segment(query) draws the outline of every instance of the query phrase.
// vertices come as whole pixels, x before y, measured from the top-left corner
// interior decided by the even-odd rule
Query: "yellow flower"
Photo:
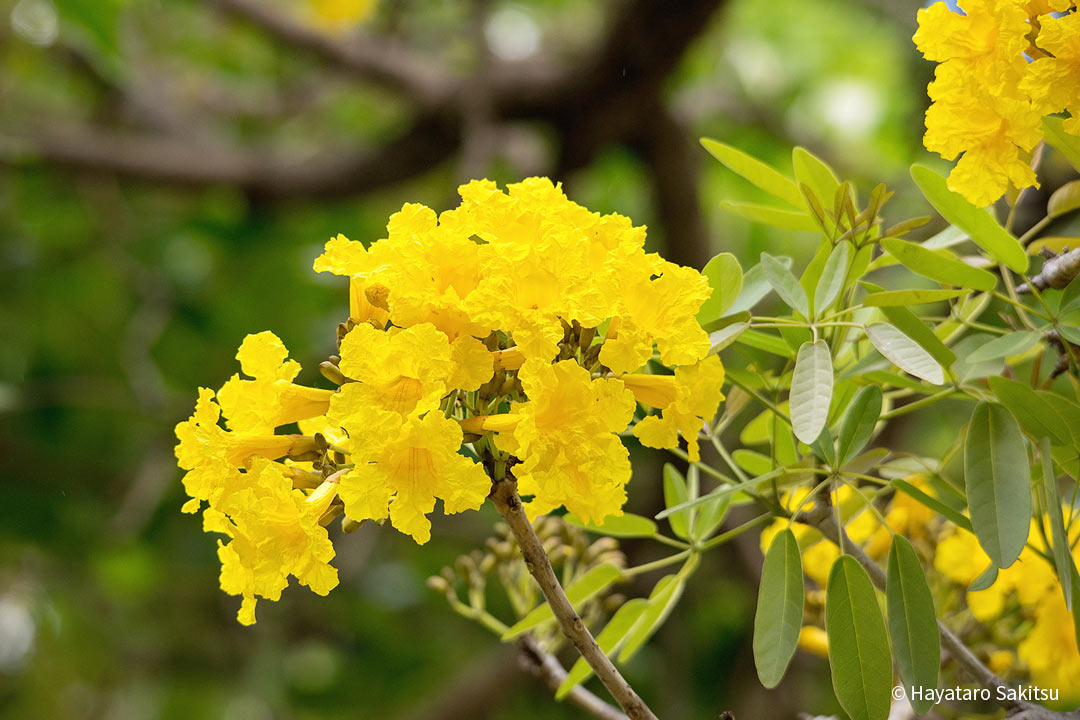
[[[628,453],[617,434],[625,428],[632,417],[635,405],[632,394],[616,379],[592,379],[589,372],[572,361],[563,361],[552,365],[526,365],[521,375],[528,402],[512,404],[510,412],[521,417],[512,433],[500,433],[496,439],[497,446],[522,460],[513,469],[521,494],[533,496],[524,506],[530,519],[563,505],[582,520],[601,524],[608,515],[621,515],[625,496],[625,486],[631,475]]]
[[[333,499],[332,488],[318,489],[309,497],[292,488],[291,482],[276,463],[260,458],[253,461],[250,471],[244,475],[248,482],[245,488],[231,495],[221,511],[211,508],[204,510],[204,529],[208,532],[219,532],[232,538],[228,545],[219,541],[218,554],[222,564],[220,583],[225,592],[244,597],[237,618],[242,624],[249,625],[255,622],[256,595],[277,601],[291,574],[319,595],[326,595],[338,582],[337,570],[327,563],[336,555],[326,530],[318,521]]]
[[[617,374],[633,372],[650,359],[654,342],[660,352],[660,360],[667,365],[690,365],[704,358],[710,347],[708,336],[697,321],[696,316],[698,310],[712,292],[707,280],[696,270],[663,261],[658,267],[626,277],[620,285],[620,308],[617,322],[613,320],[599,357],[601,362]]]
[[[221,411],[214,399],[214,391],[201,387],[195,411],[189,419],[176,425],[175,432],[179,442],[175,449],[179,467],[188,471],[183,478],[184,488],[192,499],[182,507],[184,512],[196,512],[204,500],[214,505],[224,496],[236,491],[244,484],[244,477],[236,470],[256,455],[272,459],[286,455],[294,445],[295,438],[287,435],[237,433],[225,431],[218,423]]]
[[[350,240],[341,233],[326,243],[323,254],[314,260],[313,269],[317,272],[328,272],[349,277],[350,318],[358,324],[369,323],[378,329],[383,329],[389,318],[386,295],[389,293],[386,287],[379,284],[365,281],[365,277],[370,271],[373,264],[367,250],[361,243]]]
[[[828,637],[826,632],[823,628],[811,625],[806,625],[801,628],[798,638],[798,646],[804,650],[820,657],[828,658]]]
[[[316,22],[330,30],[344,30],[352,26],[363,22],[370,18],[377,6],[377,0],[308,0]]]
[[[694,365],[676,367],[673,376],[628,374],[620,378],[626,387],[632,391],[639,402],[662,410],[660,418],[654,415],[646,417],[635,426],[634,433],[645,446],[657,448],[675,448],[678,443],[677,435],[680,431],[687,442],[690,461],[697,462],[700,458],[698,436],[706,419],[712,418],[724,396],[721,390],[724,378],[724,368],[718,356],[713,355]]]
[[[919,28],[912,39],[928,60],[940,62],[928,91],[932,103],[926,114],[925,147],[951,160],[963,154],[950,176],[948,186],[978,206],[993,204],[1011,185],[1020,188],[1038,184],[1026,156],[1041,139],[1041,118],[1019,86],[1027,68],[1023,54],[1029,45],[1029,17],[1017,0],[965,0],[963,15],[951,11],[942,1],[918,12]]]
[[[354,423],[349,416],[373,407],[399,414],[422,413],[438,407],[441,398],[449,392],[447,381],[452,369],[451,348],[446,336],[427,323],[404,329],[377,330],[366,324],[355,326],[342,340],[339,367],[346,376],[356,381],[344,384],[331,400],[329,417],[351,432]]]
[[[1071,614],[1065,604],[1059,588],[1055,593],[1046,594],[1035,610],[1035,622],[1030,632],[1017,648],[1017,655],[1028,666],[1032,682],[1043,687],[1052,687],[1060,689],[1063,700],[1075,700],[1080,694],[1080,652],[1078,648]]]
[[[1080,13],[1073,12],[1059,17],[1047,14],[1038,18],[1041,28],[1037,41],[1038,47],[1050,56],[1037,59],[1028,66],[1028,73],[1022,83],[1022,88],[1029,92],[1036,108],[1043,114],[1067,110],[1072,116],[1064,121],[1064,131],[1080,136]]]
[[[340,479],[338,493],[344,504],[346,516],[356,521],[389,518],[395,529],[412,536],[420,545],[429,541],[431,524],[427,517],[433,510],[437,498],[442,500],[444,512],[448,514],[480,507],[491,490],[491,482],[481,466],[458,452],[462,443],[462,432],[458,424],[436,412],[429,412],[421,418],[400,416],[371,409],[363,430],[354,434],[350,441],[355,468]]]
[[[298,362],[286,359],[289,353],[281,340],[270,331],[246,336],[236,356],[240,362],[243,373],[255,379],[247,380],[235,375],[217,392],[217,398],[230,429],[238,431],[271,433],[278,426],[324,414],[328,408],[333,391],[296,385],[292,381],[302,369]]]

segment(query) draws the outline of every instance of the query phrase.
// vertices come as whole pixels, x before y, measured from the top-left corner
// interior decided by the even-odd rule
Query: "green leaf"
[[[584,522],[573,514],[569,513],[562,518],[567,523],[584,529],[588,531],[613,537],[654,537],[657,533],[657,525],[651,519],[631,513],[624,512],[621,516],[608,516],[603,524],[599,526]]]
[[[967,291],[939,290],[899,290],[897,291],[887,291],[868,294],[863,300],[863,305],[881,307],[908,306],[938,302],[962,296]]]
[[[1054,218],[1062,216],[1080,208],[1080,180],[1074,180],[1064,184],[1053,193],[1049,199],[1047,209],[1049,217]]]
[[[799,279],[800,284],[810,299],[814,298],[814,293],[826,264],[834,248],[832,244],[828,238],[822,238],[811,260],[807,265]],[[816,312],[811,305],[811,313]]]
[[[729,494],[725,496],[712,498],[698,506],[698,514],[695,520],[693,538],[699,541],[709,538],[724,522],[731,504],[733,495]]]
[[[663,489],[666,508],[671,508],[684,503],[691,499],[689,495],[684,477],[674,465],[667,463],[663,469]],[[668,520],[672,530],[677,536],[685,539],[689,538],[692,510],[686,510],[668,515]]]
[[[1040,342],[1041,334],[1035,331],[1019,331],[1006,334],[996,338],[981,346],[965,358],[966,362],[970,364],[978,364],[987,361],[1021,354]]]
[[[655,585],[647,601],[647,606],[627,635],[617,661],[624,664],[629,661],[651,636],[659,629],[681,597],[685,582],[681,575],[673,574],[664,577]]]
[[[944,384],[944,371],[936,359],[920,345],[893,326],[887,323],[877,323],[866,327],[866,333],[872,344],[891,362],[909,374],[936,385]]]
[[[1067,314],[1076,307],[1080,307],[1080,273],[1070,281],[1070,282],[1063,290],[1059,306],[1059,316]]]
[[[896,238],[886,238],[881,241],[881,246],[912,272],[946,285],[955,285],[983,291],[992,291],[997,285],[997,276],[990,272],[966,264],[947,251],[927,249],[914,243]]]
[[[730,253],[721,253],[712,258],[705,266],[702,272],[709,282],[712,289],[712,294],[699,309],[697,317],[699,323],[704,324],[719,319],[738,297],[741,291],[743,282],[743,274],[738,260]]]
[[[891,485],[926,507],[936,512],[968,532],[974,532],[970,520],[955,509],[921,490],[902,478],[896,478],[890,481]]]
[[[1080,345],[1080,327],[1072,325],[1067,325],[1063,323],[1058,326],[1058,332],[1061,337],[1075,345]]]
[[[834,562],[829,575],[826,588],[826,628],[828,639],[828,651],[834,689],[840,704],[852,720],[884,720],[888,717],[891,704],[892,672],[888,638],[873,586],[862,567],[851,556],[843,555]]]
[[[744,321],[733,323],[713,332],[709,333],[709,338],[711,346],[708,354],[715,354],[723,350],[737,340],[740,335],[750,327],[750,323]]]
[[[1080,406],[1053,392],[1040,390],[1036,391],[1036,395],[1054,409],[1057,415],[1064,419],[1064,425],[1071,433],[1075,447],[1080,450]]]
[[[911,176],[932,206],[950,223],[963,229],[973,241],[993,257],[1018,273],[1025,273],[1028,268],[1029,259],[1019,241],[1000,225],[990,212],[976,207],[959,194],[948,189],[946,179],[930,168],[916,164],[911,167]]]
[[[911,688],[937,688],[940,659],[940,641],[933,599],[917,554],[910,542],[901,535],[894,535],[888,561],[886,594],[889,632],[899,674],[905,686],[913,708],[920,714],[926,713],[933,705],[933,701],[926,697],[915,700]]]
[[[952,347],[959,359],[953,364],[952,371],[959,380],[970,381],[982,378],[999,375],[1004,370],[1004,359],[1000,358],[975,364],[967,362],[967,358],[985,344],[990,336],[981,333],[977,333],[963,338]]]
[[[807,185],[822,203],[831,203],[840,185],[840,182],[830,167],[822,160],[805,148],[796,146],[793,150],[792,157],[796,183]],[[799,205],[803,204],[801,196]]]
[[[773,461],[771,457],[756,451],[744,448],[740,448],[732,451],[732,457],[741,468],[752,475],[760,475],[770,471],[773,467]]]
[[[815,455],[825,462],[829,467],[836,467],[838,464],[836,460],[835,446],[835,442],[827,425],[822,428],[819,435],[810,446]]]
[[[1036,438],[1049,437],[1055,445],[1069,445],[1072,439],[1066,420],[1059,415],[1056,410],[1028,386],[1010,379],[998,376],[989,378],[990,386],[997,398],[1012,414],[1020,424],[1022,428]]]
[[[796,649],[802,622],[804,599],[804,585],[800,550],[793,532],[787,527],[774,537],[764,558],[754,621],[753,653],[759,679],[766,688],[775,688],[783,677]]]
[[[804,290],[790,270],[777,258],[767,253],[761,253],[761,264],[767,281],[787,305],[805,317],[809,317],[808,299]]]
[[[631,629],[648,606],[648,601],[642,598],[636,598],[628,601],[619,608],[606,625],[595,638],[600,649],[609,656],[616,652],[623,643]],[[554,695],[558,701],[564,699],[574,687],[591,677],[593,670],[584,658],[580,656]]]
[[[750,310],[767,295],[771,288],[765,276],[764,269],[759,262],[744,274],[742,291],[737,299],[728,310],[729,314]],[[776,256],[780,263],[786,268],[790,268],[792,264],[792,258],[785,256]]]
[[[730,169],[757,187],[797,208],[803,208],[803,199],[797,185],[790,179],[769,165],[731,146],[709,138],[702,138],[701,143],[708,152]]]
[[[565,588],[567,598],[575,609],[580,610],[580,606],[621,578],[623,574],[621,569],[610,563],[603,563],[592,568],[583,576]],[[550,606],[545,602],[536,607],[503,634],[502,641],[515,638],[526,632],[554,619],[554,615]]]
[[[995,565],[992,562],[971,584],[968,588],[968,592],[979,592],[990,588],[996,582],[999,572],[999,568]]]
[[[1017,559],[1028,538],[1031,516],[1030,470],[1023,438],[1016,421],[1003,405],[983,401],[976,405],[968,428],[964,454],[965,481],[972,525],[976,536],[989,557],[1000,568],[1007,568]]]
[[[1076,170],[1080,172],[1080,138],[1064,131],[1063,126],[1063,118],[1048,116],[1043,119],[1044,140],[1050,145],[1060,152]]]
[[[819,228],[813,219],[804,212],[792,211],[753,203],[725,200],[720,203],[721,207],[730,212],[753,222],[789,230],[807,232],[818,232]]]
[[[826,263],[816,287],[814,294],[814,310],[815,316],[819,317],[829,308],[839,295],[844,285],[848,270],[851,248],[847,242],[842,242],[835,246]]]
[[[806,342],[799,349],[792,378],[790,396],[790,411],[793,431],[798,439],[807,444],[813,443],[821,433],[827,421],[833,386],[833,372],[831,354],[827,343],[820,339],[814,342]]]
[[[773,335],[767,334],[757,330],[749,329],[743,332],[736,338],[736,342],[785,358],[791,357],[792,351],[783,340]]]
[[[888,321],[930,353],[944,369],[949,369],[956,360],[956,356],[934,333],[922,320],[906,307],[894,307],[882,306],[881,311],[886,317]],[[868,282],[861,282],[865,287],[873,292],[882,292],[880,287]]]
[[[1071,581],[1073,575],[1076,571],[1064,522],[1061,502],[1049,439],[1044,437],[1040,444],[1041,461],[1043,472],[1043,492],[1045,508],[1050,520],[1052,545],[1054,564],[1060,580],[1066,605],[1069,609],[1073,609],[1073,585]]]
[[[878,385],[870,385],[860,389],[845,412],[838,441],[837,455],[839,464],[843,465],[861,451],[871,436],[880,416],[882,404],[882,391]]]

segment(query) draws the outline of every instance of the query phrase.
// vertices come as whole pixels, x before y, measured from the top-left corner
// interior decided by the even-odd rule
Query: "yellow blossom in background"
[[[307,0],[315,22],[329,30],[346,30],[369,19],[373,15],[379,0]]]
[[[587,370],[569,360],[551,365],[537,365],[522,379],[529,401],[514,404],[510,411],[521,418],[511,433],[500,433],[496,440],[498,447],[521,459],[521,464],[514,467],[520,493],[533,496],[525,506],[530,519],[563,506],[586,522],[601,524],[606,516],[622,514],[626,486],[631,474],[628,453],[617,434],[629,425],[635,405],[632,393],[617,379],[591,379]]]
[[[823,658],[828,658],[828,637],[824,628],[812,625],[805,625],[800,630],[798,638],[798,647],[806,651]]]
[[[206,531],[222,533],[232,539],[228,544],[219,542],[218,554],[222,563],[221,586],[228,593],[244,597],[237,617],[243,625],[255,623],[256,595],[277,601],[291,574],[318,594],[325,595],[338,583],[337,570],[327,563],[336,555],[326,530],[318,522],[334,496],[331,491],[316,492],[308,498],[301,490],[295,490],[278,465],[264,459],[256,459],[246,477],[249,483],[241,490],[232,494],[222,506],[223,512],[209,507],[203,512]]]
[[[661,410],[661,416],[650,415],[635,425],[634,433],[647,447],[662,448],[675,448],[678,443],[677,435],[681,432],[687,442],[689,458],[693,462],[700,461],[699,436],[705,421],[712,418],[724,396],[722,391],[724,368],[718,357],[714,355],[694,365],[676,367],[673,376],[644,375],[626,375],[621,378],[626,387],[632,391],[639,402]]]

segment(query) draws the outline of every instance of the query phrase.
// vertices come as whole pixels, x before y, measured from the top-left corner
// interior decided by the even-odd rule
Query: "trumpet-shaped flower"
[[[220,583],[224,592],[244,597],[237,618],[243,625],[255,623],[256,595],[277,601],[291,574],[319,595],[326,595],[338,582],[337,570],[328,564],[336,553],[325,529],[318,521],[333,499],[332,487],[318,489],[309,497],[292,488],[291,482],[276,463],[261,458],[254,460],[246,476],[248,483],[243,489],[231,495],[221,511],[209,507],[204,513],[204,529],[208,532],[219,532],[232,538],[228,544],[219,541],[218,554],[222,564]]]
[[[271,433],[278,426],[324,414],[328,408],[333,391],[296,385],[292,381],[302,369],[298,362],[287,360],[288,351],[280,339],[270,331],[246,336],[236,356],[240,362],[243,373],[254,379],[246,380],[235,374],[216,395],[230,430]]]
[[[1041,113],[1032,107],[1030,99],[1019,87],[1027,68],[1023,54],[1028,48],[1030,27],[1026,10],[1017,0],[966,0],[963,15],[950,11],[944,2],[938,2],[919,12],[919,28],[913,39],[926,58],[940,63],[928,91],[933,102],[927,112],[925,146],[951,160],[963,154],[949,178],[949,187],[979,206],[989,205],[1004,193],[1010,184],[1018,188],[1037,185],[1036,177],[1027,160],[1027,155],[1041,139]]]
[[[1037,41],[1038,47],[1049,55],[1037,59],[1029,65],[1027,74],[1021,87],[1029,93],[1035,106],[1040,113],[1053,113],[1068,110],[1071,117],[1065,120],[1064,131],[1080,136],[1080,13],[1073,12],[1059,17],[1047,14],[1038,18],[1041,27]]]
[[[628,453],[617,434],[626,428],[636,407],[632,393],[617,379],[592,379],[588,371],[570,360],[552,364],[527,365],[522,376],[528,402],[513,404],[510,412],[521,417],[512,433],[499,434],[496,444],[522,461],[514,467],[520,493],[534,497],[524,505],[530,518],[563,506],[583,520],[601,524],[608,515],[621,515],[625,496],[625,486],[631,475]]]
[[[237,470],[253,457],[277,458],[286,455],[293,446],[295,440],[292,436],[266,433],[251,434],[225,431],[219,424],[221,409],[214,399],[214,391],[201,387],[195,410],[189,419],[176,425],[175,431],[178,441],[175,452],[180,468],[188,471],[183,478],[184,488],[192,499],[182,507],[185,512],[196,512],[204,500],[214,505],[223,497],[241,488],[246,480]]]
[[[351,417],[370,408],[375,408],[399,414],[422,413],[437,407],[441,398],[450,390],[448,383],[452,368],[451,348],[446,336],[429,324],[419,325],[410,328],[379,331],[365,323],[352,329],[342,340],[340,369],[348,377],[357,381],[343,385],[331,401],[329,416],[352,433],[355,422]],[[491,361],[489,353],[487,359],[489,369]]]
[[[707,280],[698,271],[663,261],[655,271],[640,272],[626,278],[620,289],[620,310],[608,333],[599,357],[601,362],[617,374],[632,372],[642,366],[652,355],[653,343],[659,348],[661,361],[670,366],[692,364],[705,357],[710,347],[708,336],[697,321],[696,313],[712,292]]]
[[[639,402],[661,410],[661,416],[650,415],[637,423],[633,432],[645,446],[657,448],[677,448],[679,432],[686,439],[690,461],[695,462],[700,460],[699,441],[698,436],[706,419],[712,418],[724,396],[721,390],[724,378],[724,368],[718,356],[712,355],[694,365],[676,367],[674,375],[625,375],[620,378],[626,387],[632,391]]]
[[[393,526],[422,544],[429,540],[431,524],[427,516],[433,511],[436,499],[442,499],[444,511],[449,514],[480,507],[491,490],[491,482],[481,466],[458,452],[462,443],[462,432],[458,424],[436,412],[430,412],[422,417],[404,417],[370,408],[363,431],[355,433],[350,440],[355,468],[341,478],[338,493],[344,504],[346,516],[356,521],[389,518]]]

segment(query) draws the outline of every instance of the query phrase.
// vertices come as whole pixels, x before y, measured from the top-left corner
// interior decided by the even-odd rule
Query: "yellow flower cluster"
[[[1008,614],[1024,617],[1022,637],[1016,648],[1016,656],[1026,667],[1032,681],[1041,686],[1059,688],[1066,699],[1080,698],[1080,658],[1071,615],[1066,605],[1058,576],[1046,557],[1047,550],[1042,539],[1050,535],[1049,519],[1045,517],[1043,529],[1033,520],[1028,544],[1014,564],[998,573],[997,581],[987,590],[966,592],[967,606],[979,621],[988,622]],[[940,573],[957,584],[967,587],[992,563],[972,534],[951,526],[939,540],[934,565]],[[1072,537],[1074,561],[1080,563],[1080,548]]]
[[[1042,538],[1051,534],[1048,517],[1042,530],[1033,520],[1029,543],[1012,566],[1000,571],[994,584],[984,591],[966,591],[967,606],[978,621],[990,622],[1006,615],[1021,616],[1019,640],[1014,651],[1003,649],[991,653],[991,663],[999,674],[1025,669],[1034,685],[1059,689],[1066,699],[1080,698],[1080,659],[1071,614],[1067,608],[1057,574],[1048,560]],[[831,495],[850,538],[880,563],[887,555],[893,533],[904,535],[920,545],[933,547],[933,567],[946,580],[966,590],[992,563],[973,534],[941,520],[930,509],[902,493],[896,493],[883,513],[887,528],[870,509],[867,498],[848,486],[842,486]],[[801,549],[804,574],[824,590],[832,563],[841,555],[838,548],[812,527],[795,522],[791,526]],[[827,657],[828,640],[823,628],[809,623],[801,629],[799,644],[805,651]],[[805,512],[814,501],[807,487],[785,493],[781,502],[790,513]],[[766,551],[774,536],[790,524],[784,519],[776,519],[761,535],[762,552]],[[929,495],[935,491],[921,476],[909,476],[906,480]],[[1080,564],[1080,544],[1072,537],[1074,560]],[[809,616],[821,608],[812,608],[815,592],[807,595]]]
[[[1029,155],[1042,137],[1042,116],[1068,110],[1072,116],[1065,124],[1066,133],[1080,134],[1080,20],[1073,0],[962,0],[963,14],[953,12],[942,1],[918,12],[919,27],[913,39],[926,59],[939,63],[927,91],[932,102],[926,114],[925,146],[950,160],[961,156],[949,177],[949,187],[980,207],[992,204],[1011,186],[1018,188],[1038,185]]]
[[[189,513],[207,503],[205,527],[232,538],[221,550],[223,590],[244,596],[240,621],[253,623],[255,596],[277,598],[290,575],[323,594],[337,582],[325,524],[341,513],[352,523],[385,520],[420,544],[431,538],[430,516],[439,500],[445,514],[480,508],[496,482],[508,474],[516,480],[530,518],[562,507],[596,524],[621,513],[632,468],[621,436],[638,416],[632,432],[648,447],[675,448],[682,433],[691,459],[699,459],[698,435],[723,400],[724,371],[695,315],[712,290],[703,275],[644,251],[645,231],[622,216],[596,214],[569,200],[549,179],[531,178],[501,191],[489,180],[462,185],[460,206],[439,215],[423,205],[407,204],[390,218],[386,237],[367,246],[341,236],[331,239],[313,268],[349,277],[350,318],[339,327],[338,355],[322,366],[337,390],[306,388],[292,383],[300,369],[271,332],[247,337],[238,354],[244,376],[234,376],[217,393],[203,388],[193,417],[177,427],[179,464],[185,469]],[[276,430],[295,421],[306,435],[279,435]],[[658,374],[652,360],[673,368],[671,374]]]

